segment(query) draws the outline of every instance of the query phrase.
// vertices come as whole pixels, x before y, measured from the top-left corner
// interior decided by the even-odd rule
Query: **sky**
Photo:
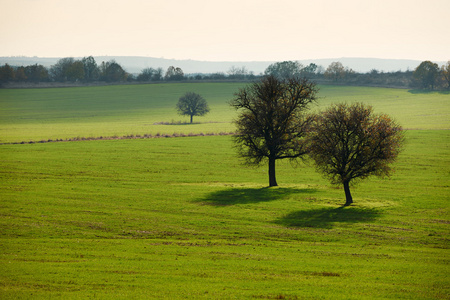
[[[450,60],[450,0],[252,0],[4,0],[0,0],[0,56],[77,57],[92,56],[143,56],[173,59],[188,59],[206,61],[273,61],[352,57],[445,61]]]

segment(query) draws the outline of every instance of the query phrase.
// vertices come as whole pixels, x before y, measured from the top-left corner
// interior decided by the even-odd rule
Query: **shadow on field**
[[[374,209],[351,207],[341,207],[337,208],[322,208],[318,209],[297,211],[289,214],[274,223],[289,227],[301,227],[324,228],[328,229],[332,228],[334,223],[348,223],[369,222],[378,218],[381,214],[378,210]]]
[[[272,201],[284,198],[294,194],[311,194],[317,191],[314,189],[306,189],[284,188],[235,188],[231,189],[223,190],[211,193],[204,198],[197,200],[197,201],[207,205],[218,206],[226,206],[240,204],[244,204],[264,202]]]

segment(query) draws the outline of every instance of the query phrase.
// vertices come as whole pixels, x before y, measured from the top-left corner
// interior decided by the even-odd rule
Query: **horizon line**
[[[20,55],[0,56],[0,57],[5,58],[40,58],[44,59],[67,58],[80,58],[92,56],[93,57],[131,57],[148,58],[165,60],[182,61],[211,62],[209,63],[230,63],[234,62],[238,63],[249,62],[261,63],[289,61],[304,61],[327,60],[352,59],[364,59],[387,60],[392,60],[415,61],[424,61],[428,60],[436,62],[444,62],[450,60],[450,59],[445,60],[429,59],[423,60],[419,59],[405,58],[391,58],[369,57],[353,56],[331,57],[318,58],[298,59],[267,60],[203,60],[186,58],[182,59],[178,58],[169,58],[152,56],[142,55],[109,55],[105,54],[103,55],[95,55],[73,56],[41,56],[33,55],[35,56]]]

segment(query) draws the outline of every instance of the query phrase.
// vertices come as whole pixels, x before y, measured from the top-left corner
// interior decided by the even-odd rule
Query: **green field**
[[[102,137],[130,135],[188,133],[217,133],[235,131],[231,123],[236,114],[228,104],[233,95],[244,84],[240,83],[187,83],[178,84],[125,85],[98,87],[42,89],[0,89],[0,143],[64,139],[80,137]],[[450,129],[450,95],[437,93],[412,93],[407,90],[359,87],[347,87],[321,86],[319,94],[321,98],[313,109],[322,108],[333,102],[360,101],[373,105],[377,111],[388,113],[407,129]],[[194,122],[202,124],[184,125],[154,125],[163,122],[167,123],[188,122],[189,117],[176,114],[175,104],[186,91],[193,91],[202,95],[208,102],[212,111],[204,117],[194,117]]]
[[[289,162],[277,163],[277,177],[280,187],[267,189],[267,168],[246,168],[239,163],[230,136],[187,137],[179,138],[87,141],[16,145],[8,144],[0,145],[0,265],[0,298],[120,299],[149,298],[174,299],[450,299],[449,239],[450,130],[449,105],[449,95],[436,93],[414,94],[407,90],[322,86],[317,109],[337,101],[361,101],[372,104],[376,111],[388,113],[406,128],[417,129],[407,131],[405,148],[396,165],[396,173],[389,179],[370,178],[352,189],[355,205],[346,208],[343,190],[332,186],[306,162],[293,167]],[[168,84],[64,89],[0,90],[1,142],[7,142],[77,137],[180,132],[217,132],[233,130],[230,121],[236,116],[226,103],[240,84]],[[194,120],[200,123],[192,125],[152,125],[157,122],[188,121],[175,113],[174,106],[179,96],[189,90],[199,92],[210,102],[211,114]]]

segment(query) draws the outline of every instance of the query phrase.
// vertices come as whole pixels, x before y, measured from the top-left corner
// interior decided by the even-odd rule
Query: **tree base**
[[[345,202],[344,206],[350,206],[353,202],[353,201],[350,190],[349,186],[349,182],[344,182],[344,188],[346,199],[346,204]]]

